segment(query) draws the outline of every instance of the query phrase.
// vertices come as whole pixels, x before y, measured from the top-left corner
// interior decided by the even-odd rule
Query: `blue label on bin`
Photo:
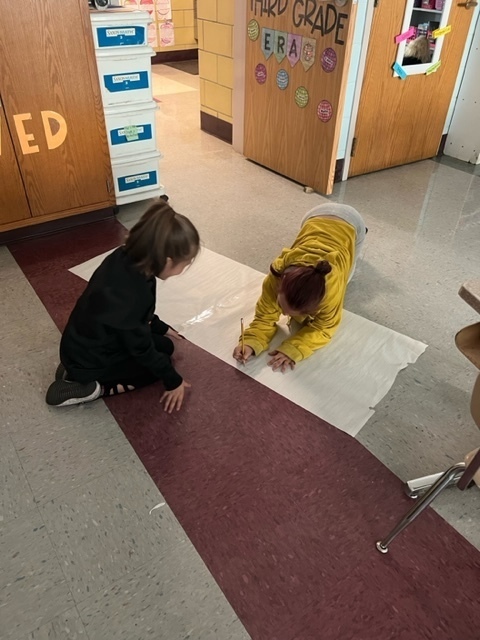
[[[97,34],[99,46],[101,48],[124,46],[142,45],[146,43],[146,31],[145,27],[139,26],[132,26],[128,27],[101,27],[97,28]]]
[[[113,93],[149,88],[149,75],[147,71],[142,71],[138,72],[133,72],[120,74],[104,75],[104,83],[107,90]]]
[[[118,187],[120,192],[129,191],[149,186],[154,186],[158,184],[157,171],[153,170],[154,171],[145,172],[122,177],[118,178]]]
[[[144,125],[137,125],[137,134],[135,138],[128,139],[127,135],[124,128],[114,129],[110,131],[110,137],[111,145],[114,146],[131,142],[151,140],[153,136],[152,127],[149,123]]]

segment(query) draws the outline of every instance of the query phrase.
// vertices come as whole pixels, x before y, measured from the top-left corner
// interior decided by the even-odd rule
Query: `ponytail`
[[[325,260],[321,260],[315,265],[314,269],[315,273],[320,274],[318,275],[324,276],[328,275],[332,270],[331,264],[327,261]]]

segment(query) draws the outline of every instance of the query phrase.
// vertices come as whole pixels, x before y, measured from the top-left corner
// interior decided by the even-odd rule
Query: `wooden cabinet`
[[[57,0],[23,0],[20,6],[10,0],[0,0],[0,97],[3,107],[0,113],[1,124],[0,155],[0,232],[72,215],[108,208],[115,204],[108,147],[87,0],[71,0],[64,2]]]
[[[19,220],[29,219],[31,215],[15,153],[6,122],[4,109],[0,106],[0,224],[10,223]]]

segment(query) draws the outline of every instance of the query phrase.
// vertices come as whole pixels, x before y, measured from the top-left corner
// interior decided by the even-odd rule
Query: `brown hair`
[[[315,266],[295,266],[289,267],[282,273],[277,272],[272,266],[271,269],[272,274],[280,278],[280,284],[279,293],[283,294],[287,303],[291,309],[305,313],[311,313],[316,310],[325,296],[326,288],[326,276],[331,272],[332,268],[328,261],[324,260],[318,262]]]
[[[199,251],[200,241],[198,231],[189,219],[178,213],[168,204],[161,199],[150,207],[130,232],[125,242],[125,250],[138,268],[149,277],[160,275],[167,263],[167,258],[171,258],[174,264],[194,259]]]

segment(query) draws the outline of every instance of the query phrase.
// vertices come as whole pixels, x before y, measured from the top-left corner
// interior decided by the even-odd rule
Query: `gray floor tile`
[[[0,432],[0,522],[6,522],[31,509],[34,504],[34,498],[15,448],[9,436]]]
[[[90,598],[79,605],[79,612],[90,637],[105,640],[146,640],[150,638],[158,640],[248,640],[248,635],[192,545],[188,544],[183,547],[175,547],[168,551],[164,551],[148,565],[123,578],[106,590]]]
[[[2,330],[0,334],[0,352],[5,363],[29,352],[43,348],[50,343],[58,346],[60,334],[43,305],[35,293],[32,287],[5,246],[0,248],[0,294],[2,302]]]
[[[24,640],[87,640],[87,635],[84,626],[76,609],[73,608],[57,616],[52,620],[31,632]]]
[[[69,425],[84,429],[90,423],[100,423],[114,419],[102,401],[59,409],[47,406],[45,402],[46,391],[53,378],[58,362],[58,345],[54,344],[22,355],[8,362],[3,359],[0,363],[0,427],[11,435],[17,448],[23,446],[29,435],[33,438],[42,434],[46,424],[52,433]]]
[[[53,410],[47,408],[44,401],[46,391],[50,382],[53,378],[58,361],[58,346],[48,346],[30,352],[25,348],[22,355],[8,360],[3,357],[0,366],[0,412],[2,428],[6,428],[10,433],[40,419]]]
[[[41,511],[75,599],[79,602],[164,552],[172,546],[181,545],[185,540],[185,533],[168,507],[157,509],[149,515],[150,509],[164,500],[139,462],[119,467],[88,484],[42,506]]]
[[[31,315],[28,316],[20,312],[13,314],[11,318],[7,317],[2,317],[2,330],[0,336],[0,351],[2,355],[3,363],[14,362],[18,357],[22,358],[28,354],[32,360],[35,353],[45,351],[45,346],[54,347],[51,351],[54,355],[53,359],[58,362],[58,347],[60,339],[60,333],[49,318],[45,318],[42,314],[35,314],[33,310]],[[28,295],[33,296],[30,292]]]
[[[129,466],[136,463],[136,455],[120,428],[111,415],[99,407],[100,411],[83,411],[78,406],[76,411],[63,413],[63,409],[57,410],[64,415],[53,421],[47,418],[11,434],[24,470],[34,494],[36,502],[42,503],[57,497],[110,471],[119,465]],[[102,420],[95,419],[96,413],[106,417]]]
[[[73,599],[38,510],[35,509],[0,527],[0,639],[5,640],[17,640],[71,607],[73,603]]]

